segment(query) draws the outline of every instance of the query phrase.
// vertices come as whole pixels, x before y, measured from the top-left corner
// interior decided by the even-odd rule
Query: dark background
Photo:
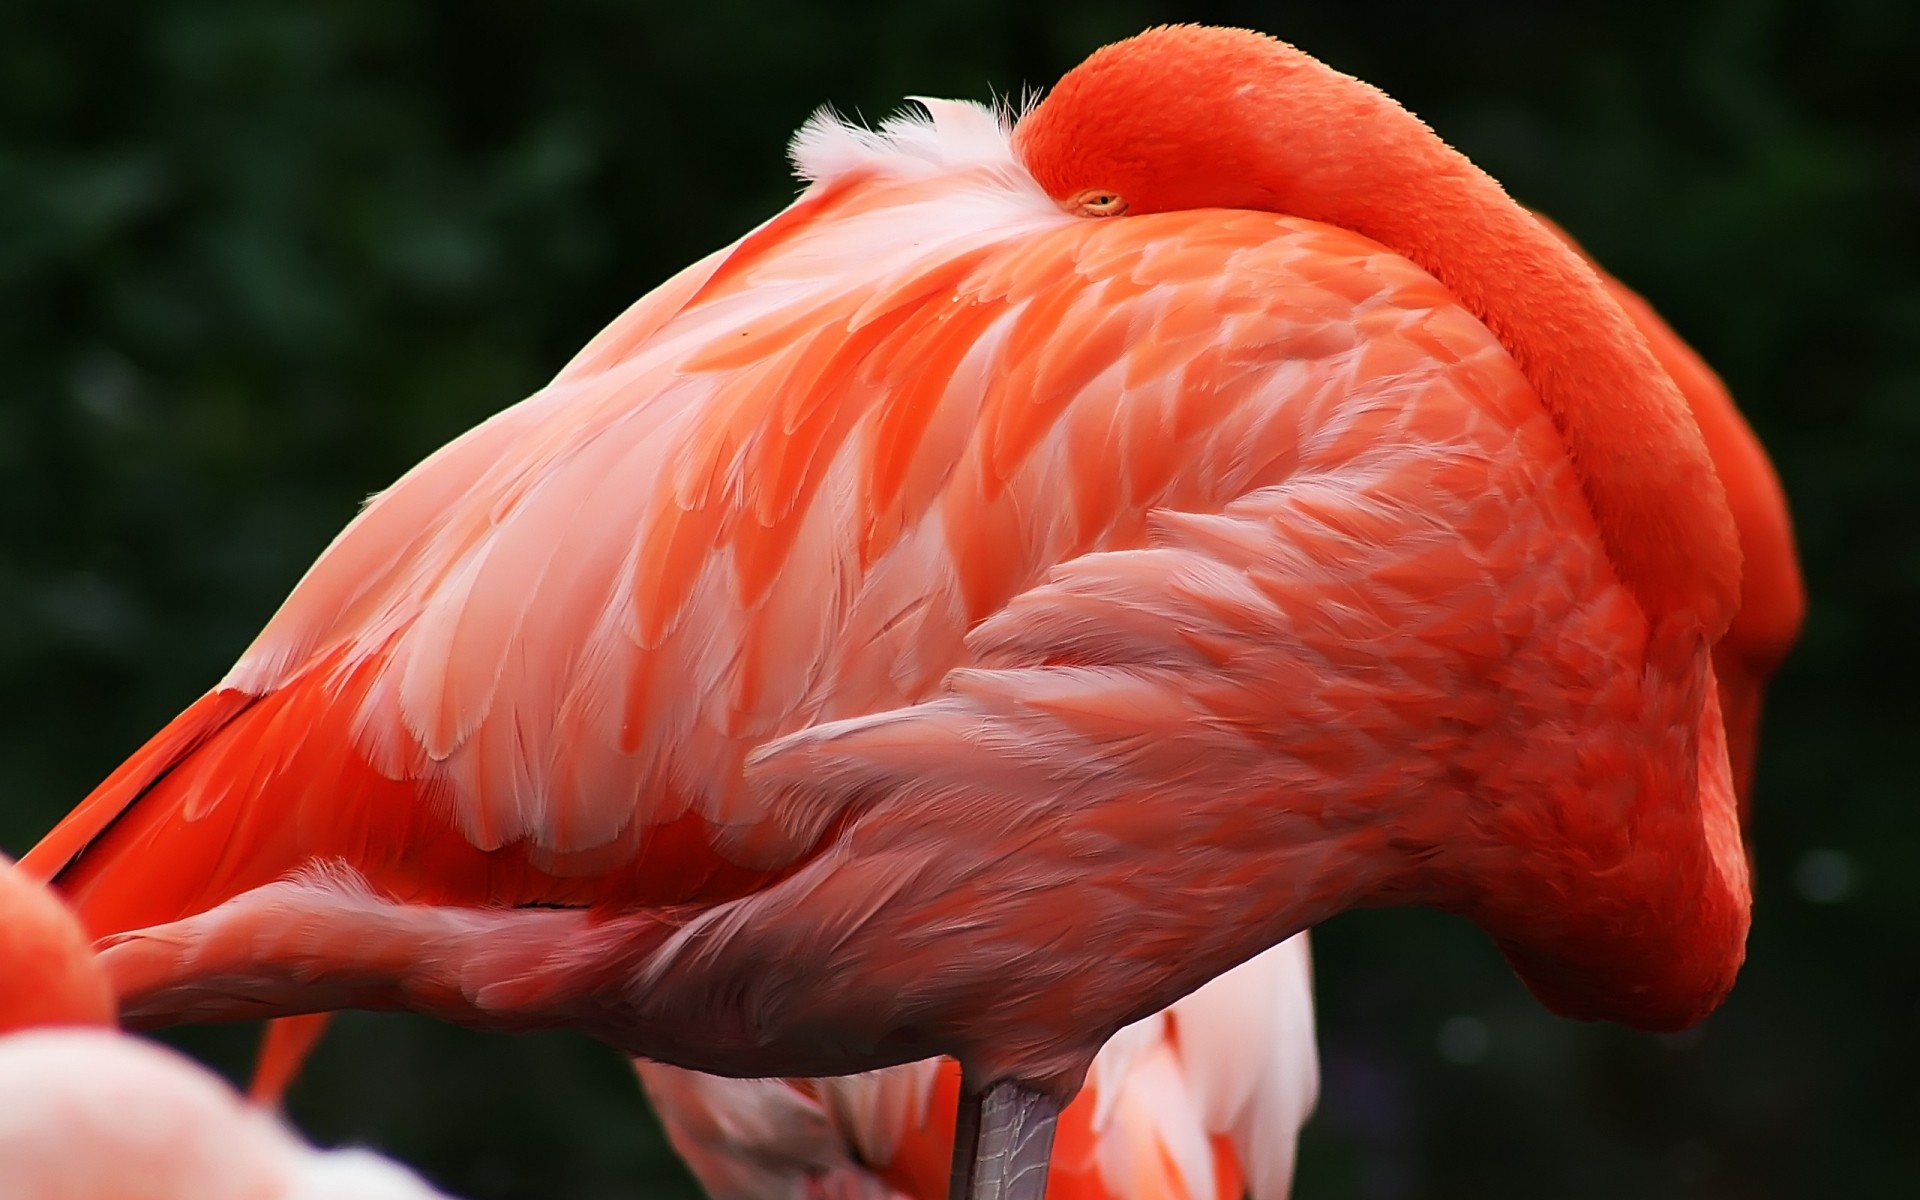
[[[763,219],[792,195],[784,139],[822,101],[877,119],[910,93],[981,98],[1051,81],[1096,45],[1166,19],[1251,24],[1392,92],[1651,298],[1725,375],[1777,459],[1796,512],[1814,604],[1802,647],[1776,685],[1759,777],[1757,910],[1748,969],[1727,1007],[1697,1034],[1656,1040],[1546,1016],[1474,930],[1428,913],[1344,916],[1318,933],[1326,1095],[1303,1146],[1300,1198],[1920,1196],[1919,993],[1912,927],[1920,908],[1920,821],[1908,761],[1915,730],[1913,605],[1920,576],[1910,485],[1920,444],[1920,121],[1920,7],[1903,0],[1618,4],[1528,13],[1482,0],[1411,4],[724,0],[679,3],[327,0],[10,3],[0,10],[0,843],[17,855],[116,763],[221,674],[357,503],[448,437],[536,387],[606,320],[670,272]],[[691,1196],[616,1057],[578,1038],[482,1038],[403,1017],[345,1018],[292,1098],[292,1115],[317,1140],[371,1142],[472,1198]],[[190,1031],[179,1039],[232,1072],[243,1068],[252,1029]]]

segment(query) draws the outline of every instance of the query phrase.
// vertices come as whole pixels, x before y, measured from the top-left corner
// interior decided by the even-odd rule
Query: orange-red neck
[[[1587,265],[1509,198],[1496,183],[1385,94],[1278,41],[1242,30],[1173,26],[1097,51],[1020,124],[1014,143],[1035,178],[1056,200],[1090,216],[1214,207],[1260,209],[1314,219],[1365,234],[1428,270],[1491,329],[1517,360],[1560,430],[1614,566],[1653,624],[1674,620],[1717,640],[1738,607],[1739,548],[1727,500],[1692,415],[1642,339]]]
[[[1639,333],[1587,264],[1503,194],[1492,180],[1470,169],[1434,170],[1404,181],[1390,203],[1368,200],[1343,223],[1389,246],[1428,270],[1481,319],[1516,359],[1559,428],[1615,567],[1653,624],[1679,617],[1712,641],[1722,634],[1738,608],[1740,549],[1725,493],[1694,418]]]

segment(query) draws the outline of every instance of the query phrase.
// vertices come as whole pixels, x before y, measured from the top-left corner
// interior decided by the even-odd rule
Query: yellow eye
[[[1127,211],[1128,203],[1120,194],[1109,189],[1091,188],[1078,193],[1066,206],[1067,210],[1075,215],[1099,218],[1121,216]]]

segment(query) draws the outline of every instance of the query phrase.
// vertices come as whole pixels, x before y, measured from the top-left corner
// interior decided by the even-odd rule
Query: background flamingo
[[[364,1151],[317,1152],[297,1140],[268,1113],[249,1107],[224,1083],[174,1052],[113,1031],[110,988],[76,919],[8,862],[0,858],[0,1195],[9,1200],[430,1200],[438,1194],[402,1168]]]
[[[1085,1086],[1063,1113],[1050,1164],[1047,1195],[1055,1200],[1280,1200],[1290,1190],[1296,1133],[1311,1111],[1318,1085],[1306,936],[1300,935],[1213,981],[1165,1010],[1121,1031],[1097,1056]],[[952,1060],[932,1060],[867,1074],[809,1081],[741,1080],[709,1076],[643,1060],[635,1065],[670,1138],[712,1200],[889,1196],[934,1200],[946,1193],[961,1072]]]
[[[641,301],[543,393],[452,444],[367,509],[226,681],[134,757],[30,856],[74,895],[96,930],[127,929],[106,954],[130,1014],[146,1021],[401,1005],[495,1029],[574,1025],[644,1055],[731,1074],[833,1074],[949,1050],[966,1066],[957,1183],[972,1195],[1033,1194],[1057,1112],[1111,1033],[1300,928],[1355,903],[1433,902],[1487,925],[1538,995],[1563,1012],[1671,1029],[1698,1021],[1730,987],[1745,942],[1747,889],[1706,652],[1737,607],[1738,553],[1721,489],[1684,404],[1588,270],[1486,179],[1382,95],[1251,34],[1181,28],[1147,35],[1090,59],[1007,139],[983,114],[952,104],[882,140],[817,123],[800,151],[818,186],[785,215]],[[1441,281],[1347,232],[1220,206],[1316,215],[1403,249]]]

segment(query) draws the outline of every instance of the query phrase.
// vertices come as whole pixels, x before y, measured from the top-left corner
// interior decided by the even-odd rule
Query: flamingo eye
[[[1077,194],[1065,207],[1075,215],[1098,218],[1122,216],[1128,209],[1128,201],[1116,191],[1099,188],[1089,188]]]

